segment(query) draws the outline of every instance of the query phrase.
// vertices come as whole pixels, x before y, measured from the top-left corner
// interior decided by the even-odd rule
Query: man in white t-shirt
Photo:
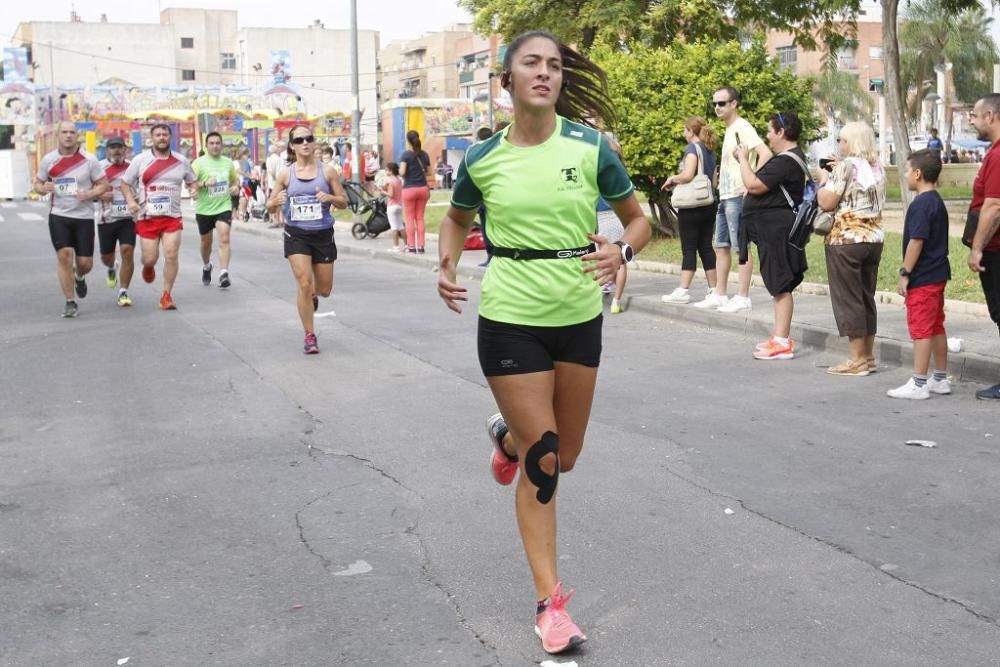
[[[732,249],[741,252],[740,223],[744,197],[746,191],[741,174],[740,165],[734,156],[735,147],[742,145],[750,151],[752,163],[757,170],[772,157],[772,153],[760,138],[751,124],[737,114],[740,101],[739,91],[726,85],[713,93],[713,105],[716,115],[723,120],[726,126],[719,165],[719,194],[720,200],[717,213],[714,244],[716,255],[717,284],[714,292],[710,292],[703,301],[693,304],[700,308],[716,308],[721,312],[732,313],[751,309],[749,290],[753,269],[752,259],[747,248],[748,261],[740,263],[738,291],[731,299],[727,298],[728,278],[730,270]]]
[[[282,168],[286,167],[286,143],[278,141],[269,148],[269,154],[265,162],[266,173],[268,182],[268,196],[273,191],[277,177]],[[272,222],[271,227],[278,227],[284,224],[284,210],[279,208],[271,213]]]
[[[76,294],[80,299],[87,295],[87,285],[84,277],[93,267],[94,241],[94,201],[108,189],[107,177],[95,157],[80,149],[77,128],[73,122],[59,123],[57,149],[43,156],[39,164],[33,187],[37,194],[49,196],[50,208],[48,221],[51,241],[57,254],[59,280],[65,299],[63,317],[72,318],[77,316],[78,306],[74,296],[74,281]]]
[[[172,289],[178,270],[178,256],[182,232],[181,188],[184,184],[193,192],[198,180],[188,160],[182,155],[171,150],[172,129],[166,124],[158,124],[151,127],[152,149],[136,154],[122,178],[120,188],[127,202],[129,212],[136,221],[136,234],[140,238],[142,262],[142,279],[151,284],[155,278],[155,268],[162,243],[164,258],[163,289],[159,305],[162,310],[177,310],[172,297]]]

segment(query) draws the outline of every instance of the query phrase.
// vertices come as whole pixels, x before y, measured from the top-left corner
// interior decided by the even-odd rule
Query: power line
[[[219,70],[191,69],[161,64],[129,60],[78,50],[48,42],[43,43],[21,39],[21,45],[27,45],[50,48],[60,51],[102,60],[143,67],[169,70],[175,72],[191,71],[197,73],[224,76],[232,76],[237,73],[233,71]],[[298,79],[319,79],[343,77],[351,77],[350,73],[343,74],[299,75],[294,78]],[[465,60],[445,63],[426,65],[413,69],[430,69],[457,66],[468,62]],[[269,74],[246,72],[242,76],[258,78],[270,78]],[[380,72],[361,72],[358,76],[377,76]],[[391,73],[404,77],[407,70],[393,70]],[[350,90],[329,90],[312,88],[316,90],[324,90],[328,92],[339,92],[350,93]],[[383,70],[382,75],[387,74]],[[374,89],[363,89],[369,91]]]

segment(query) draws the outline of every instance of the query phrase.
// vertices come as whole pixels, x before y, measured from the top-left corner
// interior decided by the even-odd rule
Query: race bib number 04
[[[73,177],[60,177],[54,179],[55,193],[60,196],[75,196],[78,191],[78,185],[76,179]]]
[[[312,221],[322,219],[322,205],[315,195],[296,195],[291,198],[290,207],[291,217],[293,221]]]
[[[123,199],[120,200],[116,199],[111,202],[109,210],[109,219],[118,219],[130,217],[127,202]]]

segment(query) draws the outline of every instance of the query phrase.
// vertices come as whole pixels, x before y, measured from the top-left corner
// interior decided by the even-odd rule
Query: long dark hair
[[[420,138],[419,133],[414,130],[407,131],[406,137],[407,141],[410,145],[415,153],[419,154],[422,150],[422,146]]]
[[[617,115],[609,95],[606,72],[584,56],[564,44],[556,36],[544,31],[529,31],[518,36],[509,44],[504,58],[501,84],[506,88],[510,83],[510,74],[514,57],[526,41],[537,37],[547,39],[554,43],[558,48],[562,62],[563,85],[556,103],[556,113],[573,121],[597,128],[612,130],[617,122]]]
[[[286,146],[287,161],[290,163],[294,163],[296,159],[295,153],[293,149],[291,140],[292,140],[294,131],[301,128],[306,129],[312,134],[313,129],[310,125],[303,123],[294,125],[288,132],[288,138]]]

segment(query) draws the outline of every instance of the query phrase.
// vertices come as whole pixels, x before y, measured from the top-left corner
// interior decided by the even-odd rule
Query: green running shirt
[[[193,170],[199,182],[214,177],[217,185],[204,187],[198,186],[195,210],[196,214],[207,215],[217,215],[231,210],[232,206],[229,188],[233,185],[239,183],[239,178],[232,161],[222,156],[214,158],[206,153],[195,160],[192,165]]]
[[[544,143],[530,147],[518,147],[506,140],[509,128],[469,148],[458,170],[451,206],[472,211],[486,204],[489,240],[496,246],[520,249],[569,249],[590,245],[587,235],[596,231],[596,206],[600,195],[611,203],[630,197],[635,189],[621,161],[598,131],[558,116],[556,130]],[[585,263],[580,258],[527,260],[493,257],[482,283],[479,315],[493,321],[533,326],[562,327],[590,321],[602,312],[601,288],[583,268]]]

